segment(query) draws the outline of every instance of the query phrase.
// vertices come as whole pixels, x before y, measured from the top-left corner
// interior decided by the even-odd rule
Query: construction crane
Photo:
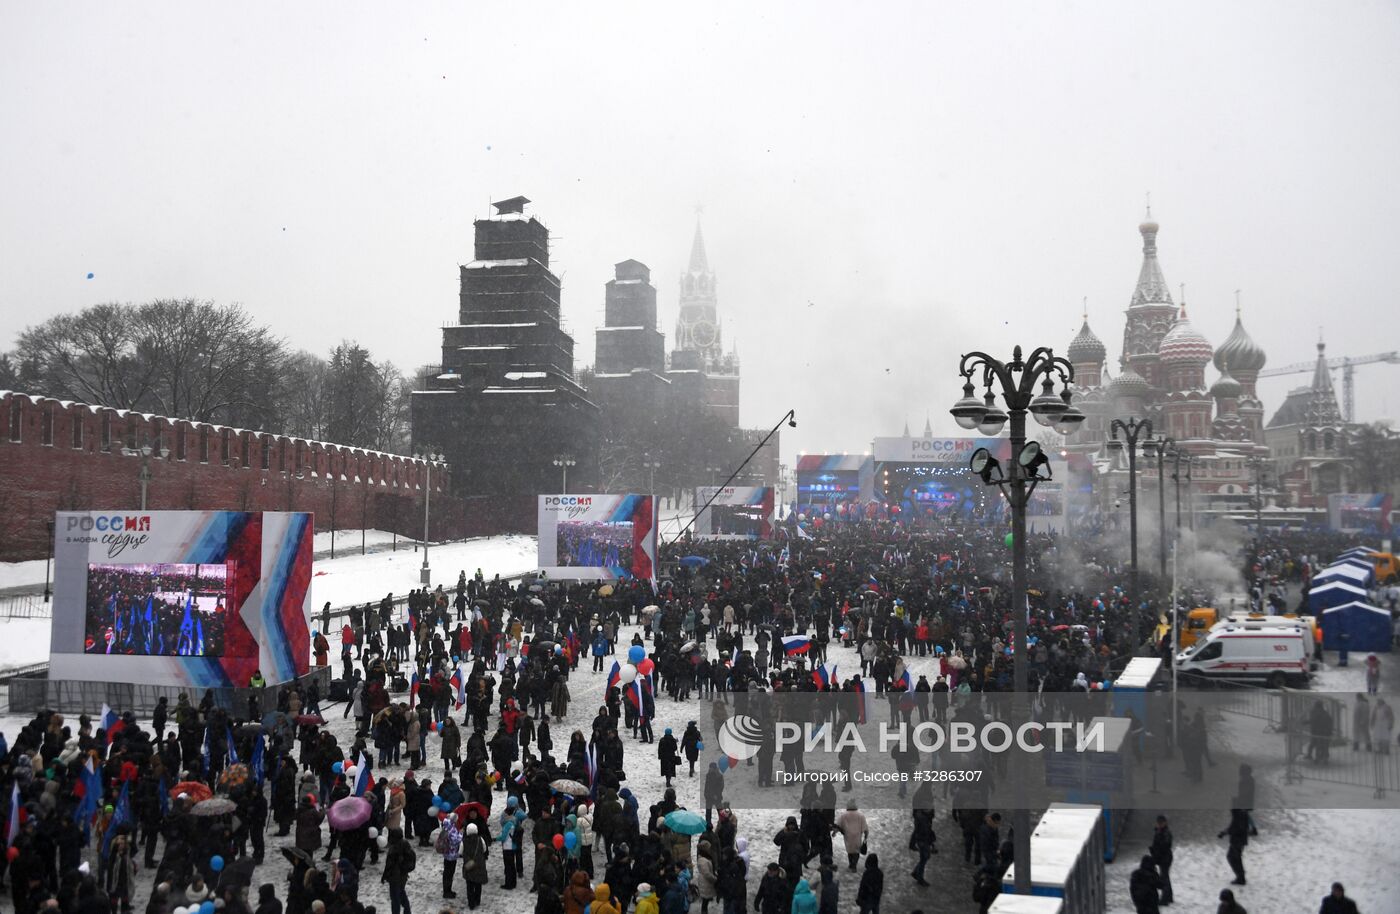
[[[1400,350],[1359,357],[1337,357],[1325,360],[1327,369],[1341,368],[1343,373],[1343,406],[1345,418],[1349,422],[1355,422],[1354,399],[1354,370],[1356,366],[1377,363],[1400,364]],[[1314,372],[1317,362],[1308,362],[1268,369],[1260,372],[1259,377],[1281,376],[1290,374]]]

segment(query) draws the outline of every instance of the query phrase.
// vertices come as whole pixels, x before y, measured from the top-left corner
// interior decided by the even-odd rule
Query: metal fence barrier
[[[42,596],[37,594],[20,594],[0,597],[0,618],[52,618],[52,603],[44,600]]]
[[[1286,782],[1312,781],[1372,789],[1374,797],[1379,798],[1400,790],[1400,746],[1392,745],[1380,746],[1371,741],[1368,735],[1353,732],[1352,720],[1355,698],[1345,701],[1333,694],[1285,691],[1281,699],[1287,768]],[[1330,738],[1312,736],[1311,719],[1315,705],[1320,702],[1331,719]]]
[[[14,677],[8,681],[9,713],[26,714],[49,710],[65,714],[99,714],[104,704],[118,711],[132,711],[138,714],[150,714],[163,696],[173,710],[181,694],[187,695],[191,703],[197,705],[202,699],[206,690],[198,687],[48,679],[46,672],[34,675]],[[250,710],[249,698],[254,698],[259,716],[275,708],[277,690],[281,688],[281,684],[261,689],[242,687],[215,687],[211,689],[216,705],[238,718],[244,717]],[[318,682],[322,696],[328,695],[331,678],[330,667],[313,667],[307,675],[295,679],[296,684],[303,687],[313,681]]]

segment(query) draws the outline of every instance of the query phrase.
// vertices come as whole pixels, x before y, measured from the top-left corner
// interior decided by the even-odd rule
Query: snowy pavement
[[[1308,810],[1273,808],[1256,812],[1260,833],[1245,851],[1250,883],[1236,894],[1251,914],[1314,911],[1333,879],[1343,882],[1365,913],[1389,910],[1400,895],[1400,851],[1390,835],[1400,826],[1400,812],[1373,810]],[[919,888],[908,875],[916,856],[907,850],[909,816],[899,811],[871,811],[870,851],[879,853],[886,876],[885,911],[976,912],[970,896],[973,867],[962,862],[960,835],[944,799],[939,800],[935,825],[940,853],[932,859],[927,875],[931,888]],[[1222,809],[1171,813],[1177,853],[1173,872],[1178,911],[1213,911],[1219,889],[1230,884],[1224,841],[1216,838],[1228,815]],[[318,588],[333,583],[345,602],[358,602],[416,586],[417,558],[411,551],[402,556],[403,571],[383,556],[350,556],[330,563],[338,580],[317,579]],[[533,556],[533,539],[522,537],[458,544],[430,553],[443,581],[460,567],[504,573]],[[1132,912],[1127,889],[1129,875],[1150,842],[1152,811],[1141,810],[1132,817],[1115,862],[1106,867],[1111,914]],[[552,725],[555,744],[563,747],[574,730],[587,733],[602,698],[605,674],[591,672],[586,657],[569,683],[574,697],[565,721]],[[777,856],[771,840],[789,811],[739,808],[739,833],[749,840],[755,872],[747,887],[751,899],[764,864]],[[627,782],[645,807],[660,798],[663,787],[654,746],[641,745],[625,734]],[[417,912],[435,912],[442,908],[440,862],[430,848],[416,848],[420,862],[408,891]],[[533,898],[524,887],[503,891],[499,853],[488,860],[489,881],[479,912],[502,914],[533,906]],[[696,719],[707,739],[713,734],[707,702],[674,703],[662,696],[657,703],[656,735],[669,726],[679,735],[688,720]],[[269,836],[267,858],[254,883],[272,882],[284,899],[288,865],[276,849],[291,842]],[[1353,690],[1361,684],[1360,667],[1327,668],[1318,681],[1327,690]],[[372,864],[361,877],[361,900],[387,912],[387,894]],[[683,775],[674,781],[681,805],[702,810],[702,769],[693,779]],[[338,705],[329,707],[330,729],[345,747],[353,741],[353,728]],[[833,645],[827,659],[848,676],[860,668],[855,651]],[[857,875],[841,868],[841,912],[853,911]],[[17,621],[0,624],[0,646],[40,637],[36,631],[18,635]],[[1394,693],[1400,678],[1400,660],[1386,656],[1385,690]],[[911,676],[934,673],[934,658],[910,658]],[[0,726],[11,735],[24,721],[0,717]],[[149,890],[149,879],[142,878],[137,910],[144,906]],[[1260,790],[1279,790],[1283,785],[1260,783]],[[436,782],[443,771],[437,763],[430,768]],[[401,777],[403,768],[389,768],[389,777]],[[626,628],[620,642],[625,644],[634,629]]]

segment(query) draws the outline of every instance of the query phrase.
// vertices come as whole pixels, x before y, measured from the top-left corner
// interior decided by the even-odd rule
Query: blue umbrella
[[[679,563],[687,567],[694,568],[703,567],[709,564],[709,559],[700,556],[692,555],[683,557],[679,559]]]
[[[664,822],[667,828],[676,833],[690,835],[698,835],[706,831],[706,825],[703,817],[688,810],[676,810],[664,816]]]

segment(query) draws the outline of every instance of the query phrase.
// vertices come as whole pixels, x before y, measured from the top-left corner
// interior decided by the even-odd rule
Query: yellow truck
[[[1370,556],[1374,569],[1377,584],[1387,584],[1400,579],[1400,564],[1393,553],[1372,552]]]
[[[1225,621],[1243,625],[1247,623],[1283,625],[1298,624],[1303,625],[1314,643],[1321,643],[1322,635],[1314,617],[1289,614],[1281,616],[1242,612],[1223,614],[1213,607],[1196,607],[1186,613],[1182,620],[1182,626],[1178,636],[1178,648],[1183,651],[1192,646],[1218,624]],[[1170,619],[1163,619],[1157,631],[1159,640],[1170,636]]]
[[[1207,607],[1198,607],[1188,611],[1182,619],[1182,627],[1178,637],[1178,649],[1184,651],[1212,628],[1220,619],[1220,615],[1216,609]],[[1156,632],[1157,642],[1170,638],[1171,630],[1171,617],[1162,616]]]

